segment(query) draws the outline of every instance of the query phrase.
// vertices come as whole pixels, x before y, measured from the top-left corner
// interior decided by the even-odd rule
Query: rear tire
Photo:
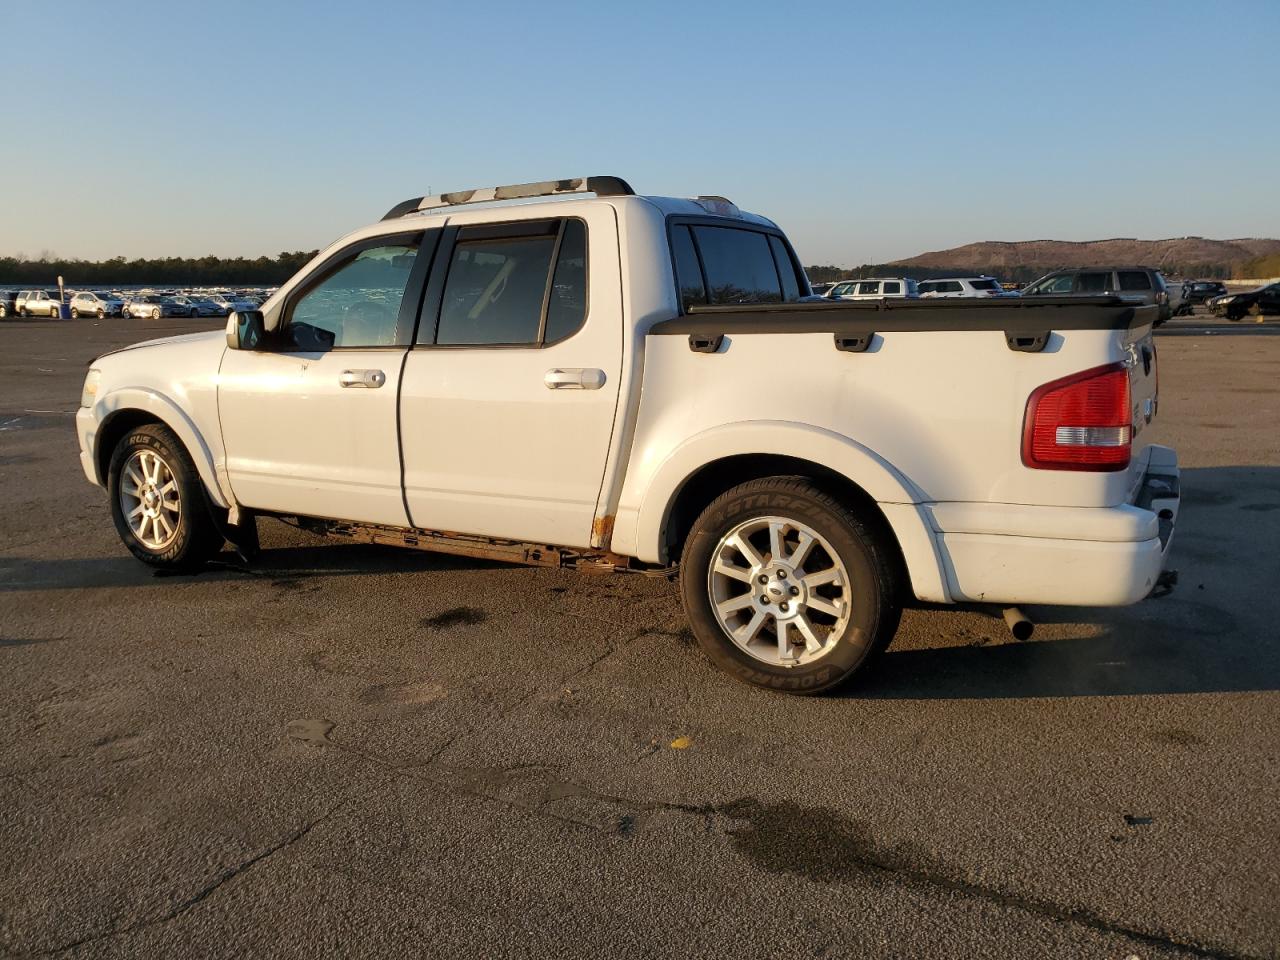
[[[700,514],[684,546],[681,563],[681,595],[696,638],[710,661],[737,679],[758,686],[800,694],[815,694],[832,690],[868,668],[891,641],[899,622],[898,563],[879,533],[844,504],[803,477],[770,477],[738,485],[719,497]]]
[[[176,435],[165,425],[151,423],[133,430],[120,441],[112,456],[107,478],[113,522],[123,543],[142,562],[158,568],[181,570],[196,569],[220,550],[224,540],[211,514],[209,501],[191,457]]]
[[[158,320],[162,317],[162,312],[160,308],[153,308],[151,315],[152,319]]]
[[[70,311],[70,315],[72,319],[79,319],[79,313],[78,309],[73,307]]]

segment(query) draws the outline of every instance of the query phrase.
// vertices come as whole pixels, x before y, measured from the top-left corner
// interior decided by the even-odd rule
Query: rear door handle
[[[544,384],[549,389],[580,389],[595,390],[599,389],[604,385],[606,378],[604,371],[596,368],[553,368],[544,374]]]
[[[373,389],[382,387],[386,381],[386,375],[382,370],[370,369],[343,370],[339,378],[340,385],[345,388],[354,387]]]

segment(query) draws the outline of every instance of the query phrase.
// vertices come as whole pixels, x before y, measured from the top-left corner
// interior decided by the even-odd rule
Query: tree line
[[[118,257],[99,261],[45,257],[31,259],[21,256],[0,257],[0,283],[10,286],[28,285],[42,287],[52,287],[60,275],[70,287],[93,287],[131,284],[207,286],[226,285],[277,285],[284,282],[313,257],[317,251],[285,251],[274,257],[261,256],[256,258],[207,256],[198,258],[171,257],[155,259]]]

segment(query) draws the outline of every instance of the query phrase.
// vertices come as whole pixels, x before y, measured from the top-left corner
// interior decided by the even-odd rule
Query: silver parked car
[[[216,294],[209,297],[209,301],[218,305],[222,310],[224,315],[228,315],[232,312],[258,309],[259,304],[245,297],[229,294]]]
[[[200,315],[199,305],[197,301],[184,295],[176,295],[165,298],[170,302],[172,315],[195,317]]]
[[[121,315],[124,308],[124,300],[104,293],[90,292],[78,292],[70,300],[70,313],[72,318],[77,318],[81,316],[95,316],[99,318]]]
[[[159,319],[163,316],[175,316],[175,306],[168,298],[153,294],[139,295],[132,299],[127,306],[127,315],[136,318],[142,318]],[[186,313],[185,307],[182,313]]]
[[[203,294],[192,294],[184,297],[194,304],[200,317],[226,316],[227,312],[220,303],[215,302],[213,297]]]

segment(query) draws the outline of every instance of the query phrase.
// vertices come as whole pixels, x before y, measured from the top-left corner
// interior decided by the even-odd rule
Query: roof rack
[[[634,196],[634,190],[621,178],[610,176],[597,176],[480,188],[412,198],[396,205],[383,216],[382,220],[394,219],[413,213],[440,208],[467,204],[583,193],[593,193],[599,196]]]

